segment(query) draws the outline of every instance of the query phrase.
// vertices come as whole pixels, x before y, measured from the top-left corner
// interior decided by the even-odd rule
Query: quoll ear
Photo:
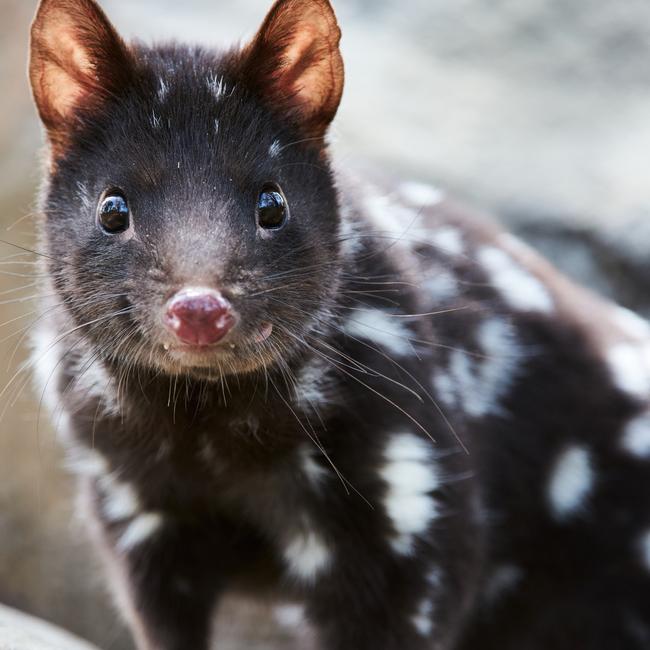
[[[89,111],[100,109],[110,97],[115,97],[129,82],[132,69],[130,57],[127,48],[105,15],[93,0],[41,0],[31,28],[29,75],[35,102],[55,152],[64,147],[80,110]]]
[[[318,138],[324,135],[338,108],[342,95],[344,80],[344,69],[339,47],[341,33],[333,10],[328,0],[278,0],[272,8],[254,39],[243,51],[243,73],[246,80],[254,86],[269,105],[281,111],[288,111],[296,118],[304,132],[311,137]]]

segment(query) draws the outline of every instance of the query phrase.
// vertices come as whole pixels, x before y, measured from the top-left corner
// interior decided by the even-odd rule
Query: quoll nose
[[[224,338],[236,323],[236,317],[231,304],[221,293],[213,289],[203,288],[189,288],[176,293],[166,304],[164,316],[164,322],[180,341],[187,344],[203,346],[213,344]]]

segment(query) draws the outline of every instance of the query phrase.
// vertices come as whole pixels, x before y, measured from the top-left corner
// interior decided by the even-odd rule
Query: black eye
[[[122,194],[115,192],[110,192],[102,200],[99,206],[98,213],[98,222],[103,231],[109,234],[117,234],[127,231],[130,225],[130,211],[126,200]]]
[[[257,217],[260,227],[267,229],[279,229],[285,224],[287,217],[287,207],[285,198],[277,186],[270,185],[264,187],[259,195],[257,205]]]

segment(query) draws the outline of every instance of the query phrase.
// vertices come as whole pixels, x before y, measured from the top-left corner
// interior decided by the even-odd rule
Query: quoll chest
[[[129,492],[129,501],[138,503],[138,510],[156,510],[171,518],[194,519],[210,513],[229,513],[244,519],[264,521],[272,514],[285,510],[288,516],[302,508],[309,496],[330,473],[318,457],[318,451],[308,440],[296,439],[295,432],[282,429],[281,418],[276,419],[274,431],[270,431],[264,417],[251,416],[222,419],[217,423],[204,423],[176,429],[135,444],[136,435],[127,447],[109,438],[98,441],[94,449],[74,446],[71,455],[76,457],[72,464],[78,471],[95,477],[101,499],[108,503],[107,510],[116,510],[109,503]],[[276,440],[268,445],[268,435],[274,435]]]

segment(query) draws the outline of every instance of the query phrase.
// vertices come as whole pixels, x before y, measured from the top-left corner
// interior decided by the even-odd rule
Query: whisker
[[[91,321],[83,323],[70,329],[57,337],[47,348],[38,359],[34,358],[30,359],[17,370],[6,385],[0,391],[1,398],[13,384],[16,378],[26,371],[31,369],[34,365],[40,362],[49,351],[68,336],[73,333],[101,322],[132,311],[134,307],[128,307],[100,317]]]
[[[468,453],[467,448],[439,404],[432,395],[413,374],[407,370],[383,351],[371,345],[359,338],[349,334],[333,322],[328,325],[375,352],[379,354],[404,373],[410,378],[425,395],[433,405],[454,437],[466,453]],[[421,395],[412,389],[406,386],[402,383],[379,372],[345,354],[341,351],[319,339],[314,339],[321,345],[323,345],[334,353],[345,358],[354,364],[350,369],[357,371],[359,370],[353,366],[356,365],[360,366],[366,370],[363,374],[368,374],[368,372],[373,376],[382,378],[400,387],[415,396],[418,400],[423,401]],[[295,337],[287,328],[283,328],[290,336]],[[330,359],[333,363],[342,364],[340,362]],[[308,345],[303,339],[299,339],[303,344]],[[428,436],[433,440],[430,434],[425,430]]]
[[[32,254],[54,261],[61,262],[61,260],[47,254],[29,248],[4,239],[0,238],[0,242]]]
[[[8,232],[12,231],[17,225],[28,219],[31,219],[39,216],[39,213],[33,211],[25,214],[18,218],[18,219],[4,229]]]
[[[388,403],[404,415],[419,429],[433,441],[436,442],[425,427],[402,407],[389,398],[372,387],[347,370],[335,361],[316,348],[297,336],[285,329],[290,336],[310,349],[314,353],[322,358],[335,364],[339,370],[355,381],[369,390]]]
[[[305,426],[295,411],[281,393],[271,378],[269,378],[270,383],[277,393],[281,400],[292,414],[299,425],[311,441],[317,448],[330,465],[342,484],[347,494],[349,494],[349,488],[356,492],[369,506],[374,509],[372,505],[343,475],[338,469],[329,455],[317,438],[313,436]]]

